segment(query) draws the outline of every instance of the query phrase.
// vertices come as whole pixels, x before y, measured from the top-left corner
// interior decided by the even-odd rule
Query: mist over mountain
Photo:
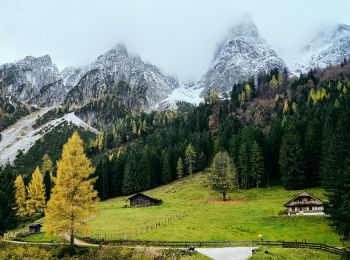
[[[294,62],[290,66],[291,72],[296,74],[300,73],[304,73],[313,68],[320,68],[322,69],[333,65],[340,64],[344,59],[350,57],[350,26],[345,24],[338,24],[323,28],[317,32],[310,41],[306,43],[297,56]]]
[[[67,67],[60,72],[48,54],[37,58],[28,56],[18,62],[5,64],[0,67],[0,89],[2,94],[12,96],[19,100],[43,107],[69,103],[83,105],[107,95],[118,95],[133,101],[128,106],[135,106],[135,110],[164,109],[176,107],[176,102],[183,101],[198,104],[205,93],[214,89],[222,93],[228,93],[234,84],[243,80],[247,80],[260,72],[269,71],[275,68],[280,70],[287,69],[292,73],[297,74],[313,68],[322,68],[339,63],[350,56],[350,27],[344,24],[340,24],[320,30],[311,41],[306,43],[294,62],[288,65],[277,53],[268,42],[260,33],[257,27],[251,19],[245,19],[232,27],[218,47],[214,54],[214,58],[207,71],[197,83],[180,82],[174,77],[165,74],[156,66],[148,62],[144,62],[139,55],[130,53],[125,45],[119,44],[100,56],[94,61],[84,67]],[[127,89],[118,93],[118,84],[123,81],[127,84]]]

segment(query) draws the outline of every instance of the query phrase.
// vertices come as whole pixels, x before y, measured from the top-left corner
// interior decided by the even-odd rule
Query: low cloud
[[[337,23],[350,23],[348,12],[350,8],[350,1],[345,0],[323,1],[319,0],[259,1],[206,0],[149,0],[145,1],[139,0],[118,1],[112,0],[95,1],[77,0],[38,0],[34,1],[18,0],[2,0],[0,4],[0,63],[15,61],[29,55],[37,56],[49,54],[61,70],[66,66],[80,66],[90,62],[119,42],[123,42],[130,51],[137,53],[144,59],[158,66],[165,72],[185,80],[196,80],[205,72],[213,58],[216,47],[236,21],[243,15],[249,14],[256,24],[261,33],[284,59],[291,59],[303,42],[310,37],[316,29],[328,24]]]

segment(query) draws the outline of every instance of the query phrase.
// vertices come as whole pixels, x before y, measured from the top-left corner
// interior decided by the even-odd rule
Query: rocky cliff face
[[[290,65],[290,69],[292,73],[297,74],[303,73],[308,71],[313,68],[325,68],[328,66],[337,65],[341,63],[345,58],[350,58],[350,26],[343,24],[338,24],[338,25],[329,27],[324,29],[320,31],[313,37],[311,41],[306,44],[301,50],[295,61]]]
[[[101,56],[86,69],[86,71],[74,87],[69,92],[67,96],[67,101],[83,104],[89,99],[98,97],[109,92],[117,86],[119,82],[123,81],[127,82],[130,88],[127,94],[138,93],[143,100],[145,107],[149,107],[167,97],[179,84],[176,79],[164,74],[155,66],[151,64],[143,62],[139,56],[129,54],[125,46],[118,45]]]
[[[115,89],[119,82],[123,81],[127,82],[130,87],[130,94],[139,93],[145,107],[150,107],[161,100],[167,97],[173,90],[179,86],[177,79],[164,74],[155,66],[151,64],[143,62],[139,56],[129,54],[125,46],[121,45],[117,46],[99,57],[94,62],[87,66],[82,68],[66,68],[60,73],[55,65],[51,62],[51,58],[47,55],[42,57],[36,58],[29,56],[22,60],[15,63],[5,64],[0,67],[0,90],[6,94],[16,97],[20,100],[41,106],[49,106],[61,104],[66,101],[76,103],[83,105],[92,99],[94,99]]]
[[[60,98],[54,95],[60,95],[62,86],[58,83],[59,79],[59,72],[56,66],[52,62],[50,56],[46,55],[41,57],[36,58],[29,56],[15,63],[10,63],[0,66],[0,90],[5,94],[13,96],[22,101],[39,104],[43,101],[42,97],[43,92],[48,92],[48,88],[52,91],[52,84],[59,87],[54,91],[57,93],[51,93],[48,97],[44,97],[56,100]],[[51,102],[55,104],[55,101]]]
[[[230,91],[234,84],[238,81],[248,79],[249,77],[257,75],[260,71],[266,71],[275,68],[281,69],[286,68],[286,65],[282,59],[278,57],[276,53],[264,38],[260,34],[254,23],[250,21],[246,21],[238,24],[231,29],[228,36],[218,49],[214,60],[206,74],[201,79],[198,84],[199,87],[204,87],[205,92],[214,89],[222,93]]]

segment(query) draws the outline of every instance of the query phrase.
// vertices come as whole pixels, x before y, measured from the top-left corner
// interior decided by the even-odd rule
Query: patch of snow
[[[199,87],[195,85],[193,86],[187,85],[189,84],[180,83],[180,87],[179,87],[175,89],[169,94],[167,98],[164,99],[158,103],[152,108],[157,110],[168,109],[176,109],[177,107],[177,102],[183,101],[191,104],[198,105],[202,102],[203,102],[203,97],[201,97],[201,94],[204,89],[204,87]]]
[[[25,153],[34,145],[36,141],[49,132],[64,121],[72,123],[96,134],[98,133],[98,130],[90,126],[82,120],[75,115],[74,112],[67,114],[60,118],[52,120],[36,129],[32,128],[37,118],[43,115],[50,110],[50,108],[46,108],[31,114],[21,119],[17,122],[9,127],[5,129],[1,132],[2,138],[0,142],[0,165],[4,164],[7,162],[13,163],[16,157],[20,150],[21,150]]]

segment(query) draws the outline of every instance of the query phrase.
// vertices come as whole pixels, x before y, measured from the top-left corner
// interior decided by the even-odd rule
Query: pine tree
[[[251,156],[250,160],[251,162],[251,176],[255,179],[256,185],[257,189],[258,188],[260,183],[261,183],[263,175],[264,175],[264,162],[261,149],[259,145],[256,141],[254,141],[251,151]]]
[[[162,155],[162,183],[165,184],[170,182],[172,178],[171,174],[171,170],[169,162],[169,156],[167,152],[163,152]]]
[[[344,170],[337,169],[338,180],[336,181],[336,185],[333,185],[331,191],[330,189],[328,193],[329,201],[326,205],[325,209],[325,213],[329,215],[331,223],[342,236],[346,239],[350,239],[350,217],[349,219],[350,210],[350,155],[346,161],[347,165]]]
[[[278,164],[280,147],[282,136],[282,131],[281,122],[282,121],[277,118],[272,122],[270,130],[267,136],[267,143],[266,164],[267,170],[266,168],[267,178],[267,179],[269,183],[269,178],[280,178],[279,166]]]
[[[122,194],[122,182],[124,173],[125,161],[125,154],[120,152],[116,155],[114,155],[110,161],[110,197],[114,197],[118,196]]]
[[[301,189],[305,187],[305,176],[304,153],[299,140],[298,136],[293,132],[294,131],[293,127],[283,138],[280,150],[279,158],[279,162],[280,170],[282,174],[282,181],[286,189]]]
[[[132,120],[132,132],[135,136],[136,135],[138,131],[136,121],[134,120]]]
[[[98,140],[97,138],[98,142],[98,148],[100,152],[103,151],[104,147],[104,138],[105,140],[104,136],[104,132],[102,130],[98,135]]]
[[[129,152],[127,157],[126,162],[123,181],[122,184],[122,190],[123,194],[130,194],[144,190],[149,189],[149,177],[143,173],[148,170],[148,165],[145,165],[144,162],[147,163],[149,162],[142,160],[142,155],[141,151],[133,150]]]
[[[2,168],[0,165],[0,233],[5,233],[6,231],[16,227],[17,223],[16,209],[15,184],[14,185],[15,180],[15,176],[11,167],[8,163]]]
[[[106,199],[110,198],[110,182],[109,165],[109,161],[108,157],[105,157],[100,159],[96,167],[95,174],[97,176],[97,180],[95,184],[95,187],[98,193],[99,198],[102,200],[106,200]]]
[[[227,152],[220,152],[216,154],[216,155],[213,161],[213,168],[208,177],[209,183],[212,189],[222,193],[223,199],[225,202],[226,198],[226,194],[231,191],[235,188],[238,187],[237,182],[237,177],[236,170],[233,164],[232,160],[229,156]]]
[[[249,156],[248,152],[248,147],[246,143],[244,142],[242,143],[241,144],[239,150],[238,161],[239,165],[241,186],[245,188],[249,188],[251,170]]]
[[[31,180],[31,181],[28,186],[27,190],[28,194],[27,206],[27,210],[29,215],[33,215],[35,213],[41,213],[44,211],[45,205],[45,189],[43,179],[43,177],[39,169],[39,167],[37,167],[32,175]]]
[[[15,181],[16,197],[17,210],[17,214],[19,217],[23,217],[27,215],[27,210],[26,206],[27,202],[27,197],[26,188],[23,179],[21,175],[18,175]]]
[[[46,202],[49,201],[51,195],[52,185],[52,174],[48,171],[47,170],[44,174],[43,181],[44,179],[45,195],[45,200]]]
[[[70,235],[70,246],[74,247],[74,237],[85,229],[87,220],[96,213],[98,200],[97,193],[93,187],[95,179],[90,177],[94,171],[90,161],[84,153],[83,142],[77,132],[74,132],[72,136],[64,146],[63,148],[61,160],[57,162],[57,176],[54,180],[54,185],[50,199],[45,212],[46,220],[46,229],[49,235],[64,233]]]
[[[319,174],[320,170],[321,154],[322,147],[321,142],[322,131],[320,123],[316,119],[312,119],[309,123],[306,129],[305,133],[304,144],[305,150],[306,182],[308,187],[317,186],[320,184],[320,178]]]
[[[196,155],[196,151],[192,144],[189,144],[186,148],[185,154],[186,158],[186,162],[188,167],[188,173],[191,177],[193,174],[193,170],[195,162]]]
[[[183,162],[181,157],[179,157],[177,164],[177,176],[179,179],[183,178]]]

